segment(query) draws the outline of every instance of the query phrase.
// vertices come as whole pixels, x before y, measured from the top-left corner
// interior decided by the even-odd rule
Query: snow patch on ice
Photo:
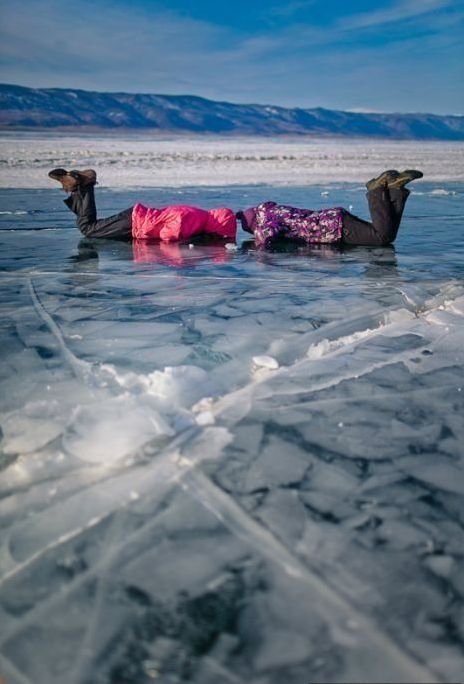
[[[456,195],[457,193],[456,192],[451,190],[447,190],[443,188],[438,188],[433,190],[429,193],[432,195],[441,196]]]
[[[257,368],[260,368],[268,370],[276,370],[279,368],[279,364],[277,360],[271,356],[263,355],[253,356],[252,361],[253,365]]]
[[[310,359],[314,360],[319,359],[331,353],[335,352],[370,336],[379,331],[377,330],[366,329],[337,339],[331,340],[325,339],[309,347],[306,356]]]

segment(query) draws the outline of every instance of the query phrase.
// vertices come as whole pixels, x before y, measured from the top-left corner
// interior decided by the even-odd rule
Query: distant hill
[[[242,135],[295,135],[365,137],[397,139],[448,140],[464,140],[464,116],[416,114],[355,113],[316,108],[310,109],[277,107],[253,104],[243,105],[208,100],[200,97],[147,94],[105,93],[59,88],[35,89],[12,85],[0,84],[0,129],[43,129],[91,131],[125,129],[143,130],[148,129],[166,133],[190,133]]]

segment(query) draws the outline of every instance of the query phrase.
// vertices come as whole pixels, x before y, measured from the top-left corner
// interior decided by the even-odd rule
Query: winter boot
[[[83,188],[87,186],[92,186],[97,183],[95,171],[91,169],[80,171],[75,170],[67,171],[61,168],[56,168],[49,172],[48,176],[54,180],[56,180],[62,184],[63,189],[67,192],[75,192],[79,187]]]
[[[423,177],[423,172],[416,170],[406,170],[400,173],[399,173],[397,177],[388,182],[388,188],[402,188],[408,183],[412,181]]]
[[[376,178],[372,179],[366,183],[366,187],[368,191],[374,190],[380,187],[384,187],[391,184],[400,174],[397,170],[386,170]]]

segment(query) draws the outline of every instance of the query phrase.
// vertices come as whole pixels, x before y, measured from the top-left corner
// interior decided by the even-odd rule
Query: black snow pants
[[[404,188],[394,188],[382,187],[367,192],[367,199],[372,222],[366,221],[352,214],[345,210],[343,217],[342,243],[351,245],[382,246],[392,243],[396,238],[405,205],[410,192]]]
[[[75,191],[64,201],[68,208],[76,214],[76,222],[79,229],[86,237],[93,238],[131,239],[132,235],[132,212],[133,206],[117,214],[103,219],[97,219],[97,213],[94,194],[94,186],[89,186],[84,188],[79,188]]]

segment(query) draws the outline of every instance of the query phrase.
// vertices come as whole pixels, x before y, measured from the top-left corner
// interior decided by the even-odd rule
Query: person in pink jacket
[[[115,215],[98,220],[94,194],[94,187],[97,181],[95,170],[73,171],[58,168],[49,172],[49,177],[60,182],[64,190],[70,193],[64,202],[77,216],[76,220],[79,230],[87,237],[145,240],[160,240],[164,242],[173,242],[186,241],[198,235],[210,235],[224,239],[235,240],[237,227],[237,221],[233,210],[224,207],[208,210],[186,205],[172,205],[160,208],[146,207],[139,203]]]

